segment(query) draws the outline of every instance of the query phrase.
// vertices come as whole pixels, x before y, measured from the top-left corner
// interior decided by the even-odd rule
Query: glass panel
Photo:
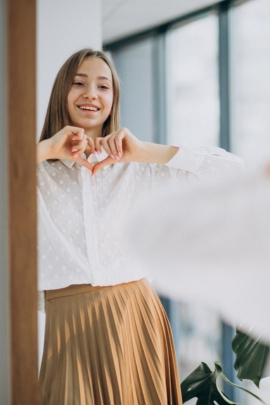
[[[247,2],[231,9],[230,15],[231,37],[231,88],[232,148],[233,152],[245,159],[247,165],[253,163],[260,162],[265,158],[270,156],[270,0],[256,0]]]
[[[219,97],[218,74],[218,19],[215,14],[211,14],[174,29],[169,32],[167,36],[167,77],[168,99],[168,144],[182,144],[192,146],[218,145],[219,140]]]
[[[196,368],[198,367],[201,362],[205,362],[213,371],[214,367],[214,361],[219,360],[221,361],[220,354],[221,332],[221,323],[219,318],[215,312],[200,304],[180,303],[178,304],[179,324],[179,342],[175,342],[178,347],[179,368],[182,380]]]
[[[153,95],[153,68],[152,63],[153,39],[147,39],[137,43],[119,48],[119,50],[112,52],[112,57],[121,81],[121,125],[129,128],[132,133],[140,139],[144,141],[154,141],[154,131],[153,118],[154,114]]]
[[[167,35],[167,90],[168,144],[182,144],[190,146],[213,146],[219,144],[219,95],[218,72],[218,20],[216,14],[207,14],[201,18],[170,30]],[[179,318],[173,329],[177,351],[180,374],[182,380],[197,367],[203,361],[207,363],[212,370],[214,368],[213,361],[220,359],[221,333],[221,324],[219,316],[213,311],[198,304],[174,303],[174,318]],[[197,400],[193,399],[189,404],[195,404]]]
[[[270,0],[253,0],[234,7],[230,10],[231,76],[231,119],[232,151],[244,158],[247,166],[259,165],[265,159],[270,157]],[[266,403],[270,403],[270,377],[262,379],[259,391],[253,383],[245,381],[243,385],[264,399]],[[244,400],[245,405],[254,405],[259,402],[248,395],[243,394]]]

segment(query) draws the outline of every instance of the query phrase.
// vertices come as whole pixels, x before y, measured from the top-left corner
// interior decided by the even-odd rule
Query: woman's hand
[[[122,128],[104,137],[94,139],[94,144],[95,150],[100,154],[102,146],[108,155],[108,157],[94,166],[92,174],[96,174],[102,168],[110,164],[114,164],[118,162],[144,162],[165,164],[178,152],[178,148],[173,146],[161,145],[153,143],[140,141],[126,128]]]
[[[94,146],[97,153],[101,153],[103,148],[108,155],[108,157],[94,166],[93,173],[94,174],[105,166],[119,162],[130,162],[141,161],[140,157],[144,142],[139,140],[126,128],[122,128],[104,137],[99,137],[94,139]]]
[[[72,160],[86,167],[92,171],[93,167],[87,160],[83,159],[80,155],[85,152],[85,149],[89,146],[91,153],[95,153],[95,148],[94,143],[91,138],[86,136],[83,129],[81,128],[70,126],[66,126],[53,136],[52,137],[41,142],[37,146],[37,161],[38,163],[44,160],[49,159]]]

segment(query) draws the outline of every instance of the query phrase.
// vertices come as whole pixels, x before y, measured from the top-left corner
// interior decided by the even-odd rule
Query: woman
[[[170,182],[181,184],[193,178],[216,176],[228,171],[238,171],[241,165],[239,159],[217,148],[198,150],[142,142],[132,135],[128,129],[119,127],[119,85],[117,75],[112,64],[103,53],[85,49],[71,56],[61,68],[55,81],[40,141],[37,147],[39,182],[38,192],[39,206],[39,289],[45,291],[46,311],[46,326],[44,351],[40,375],[42,404],[51,405],[128,405],[178,405],[182,403],[174,348],[169,324],[160,302],[146,278],[150,276],[131,253],[127,253],[121,239],[122,231],[136,196],[143,194],[146,198],[150,188]]]

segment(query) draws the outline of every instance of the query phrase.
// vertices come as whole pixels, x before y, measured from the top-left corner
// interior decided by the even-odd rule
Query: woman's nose
[[[85,89],[84,93],[84,97],[87,98],[92,98],[90,99],[97,98],[97,94],[96,89],[94,86],[87,86]]]

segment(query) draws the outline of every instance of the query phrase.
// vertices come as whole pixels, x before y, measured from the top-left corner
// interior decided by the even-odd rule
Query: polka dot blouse
[[[242,160],[219,148],[206,148],[194,149],[181,146],[175,156],[166,165],[143,163],[118,163],[105,167],[93,176],[89,170],[71,161],[58,161],[52,162],[44,161],[38,164],[38,198],[39,220],[38,234],[39,280],[39,290],[58,289],[72,284],[113,285],[123,282],[127,282],[151,276],[147,272],[125,248],[121,236],[127,220],[138,197],[144,198],[146,203],[150,190],[157,187],[164,187],[165,191],[168,184],[179,187],[184,183],[205,178],[219,178],[226,173],[239,171],[242,167]],[[88,160],[93,163],[104,158],[104,151],[103,155],[93,154],[89,156]]]

